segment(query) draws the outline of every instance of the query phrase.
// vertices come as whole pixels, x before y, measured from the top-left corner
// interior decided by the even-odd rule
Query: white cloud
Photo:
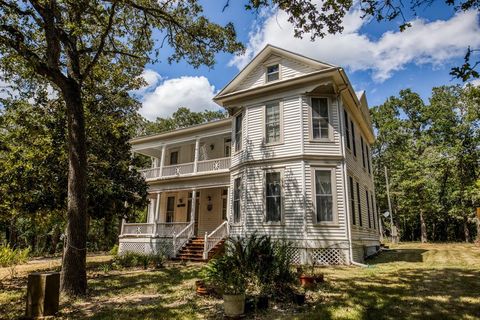
[[[353,10],[347,14],[344,20],[344,30],[342,34],[332,35],[311,42],[307,34],[303,39],[294,38],[293,33],[293,28],[287,20],[287,15],[281,11],[268,14],[267,18],[255,26],[249,37],[246,53],[231,60],[229,65],[234,65],[241,69],[268,43],[303,54],[310,57],[347,68],[352,71],[363,70],[372,70],[374,81],[382,82],[391,77],[394,72],[403,69],[408,63],[423,64],[440,65],[451,59],[464,56],[467,46],[480,47],[480,28],[477,11],[460,12],[448,20],[438,20],[430,22],[420,19],[411,20],[412,26],[403,32],[397,31],[388,31],[375,40],[361,33],[361,28],[370,21],[361,19],[361,12]]]
[[[469,82],[469,83],[473,85],[474,86],[480,86],[480,79],[475,79]]]
[[[158,117],[164,117],[169,116],[180,107],[188,107],[191,111],[218,110],[221,108],[211,100],[216,92],[214,86],[210,84],[209,80],[205,77],[201,76],[197,77],[187,76],[165,80],[158,85],[153,91],[144,95],[142,101],[143,105],[140,112],[144,117],[150,120],[154,120]]]
[[[132,90],[131,93],[135,95],[142,96],[152,89],[153,89],[156,84],[163,79],[160,74],[159,74],[155,71],[151,69],[145,69],[140,76],[144,78],[146,85],[143,87],[136,90]]]

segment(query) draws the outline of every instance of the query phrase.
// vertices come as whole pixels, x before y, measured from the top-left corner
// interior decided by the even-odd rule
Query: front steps
[[[177,255],[173,260],[188,261],[192,261],[205,262],[211,259],[214,256],[220,253],[223,249],[224,240],[220,241],[213,249],[209,251],[208,258],[207,260],[203,260],[204,241],[204,237],[197,237],[191,239],[187,244],[183,246]]]

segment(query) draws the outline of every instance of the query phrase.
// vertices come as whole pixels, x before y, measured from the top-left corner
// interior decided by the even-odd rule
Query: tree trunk
[[[464,219],[463,227],[464,231],[465,242],[467,242],[467,243],[471,241],[470,237],[470,233],[468,223],[468,219]]]
[[[86,185],[86,144],[84,114],[80,88],[76,82],[72,80],[65,86],[62,91],[67,108],[69,173],[68,174],[68,197],[66,246],[64,250],[61,279],[61,290],[67,294],[75,296],[80,295],[85,295],[87,287],[86,270]]]
[[[421,233],[421,241],[422,243],[426,243],[427,241],[427,231],[425,222],[423,214],[423,210],[420,210],[420,215]]]

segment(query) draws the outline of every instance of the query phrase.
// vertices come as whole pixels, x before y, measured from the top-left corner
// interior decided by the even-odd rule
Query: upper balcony
[[[231,140],[231,119],[225,119],[174,131],[160,134],[136,138],[131,141],[133,152],[151,157],[151,167],[139,170],[147,181],[151,181],[181,177],[193,176],[216,173],[228,173],[230,166]]]

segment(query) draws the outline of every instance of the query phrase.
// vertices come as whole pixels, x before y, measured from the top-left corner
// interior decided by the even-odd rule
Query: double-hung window
[[[243,118],[243,114],[241,113],[235,117],[235,151],[238,151],[242,149],[242,134]]]
[[[355,225],[356,223],[355,204],[355,194],[354,190],[355,188],[353,179],[350,175],[349,178],[349,193],[350,207],[352,220],[352,224]]]
[[[366,168],[365,150],[365,149],[363,137],[361,137],[361,143],[362,161],[363,167]]]
[[[334,208],[332,178],[332,170],[322,170],[314,170],[315,190],[315,209],[316,223],[330,222],[334,222]]]
[[[355,157],[357,154],[356,144],[355,129],[353,121],[351,119],[350,124],[350,126],[352,139],[353,153]]]
[[[278,80],[280,77],[280,71],[279,64],[275,64],[275,65],[268,66],[266,69],[266,82],[269,82]]]
[[[265,191],[266,213],[266,222],[281,222],[282,218],[282,193],[281,172],[266,172],[265,177]]]
[[[365,187],[366,201],[367,213],[368,223],[368,227],[371,228],[371,217],[370,204],[369,193],[367,189]]]
[[[346,146],[349,150],[351,148],[350,137],[349,123],[347,111],[345,109],[344,111],[344,118],[345,130],[344,134],[345,136]]]
[[[328,102],[328,98],[311,98],[312,122],[312,135],[313,139],[329,139],[329,119]]]
[[[359,225],[362,226],[363,224],[361,202],[360,184],[357,182],[356,181],[357,200],[356,198],[357,204],[357,205],[359,216]]]
[[[376,221],[375,206],[374,201],[373,192],[371,192],[371,202],[373,223],[373,229],[376,229]]]
[[[273,103],[267,104],[265,108],[266,112],[265,137],[266,135],[265,139],[267,144],[280,142],[281,138],[281,120],[280,105],[277,101],[277,103]]]
[[[240,200],[241,202],[242,179],[241,177],[237,177],[234,181],[233,203],[233,222],[235,223],[239,223],[241,219],[241,205]]]

